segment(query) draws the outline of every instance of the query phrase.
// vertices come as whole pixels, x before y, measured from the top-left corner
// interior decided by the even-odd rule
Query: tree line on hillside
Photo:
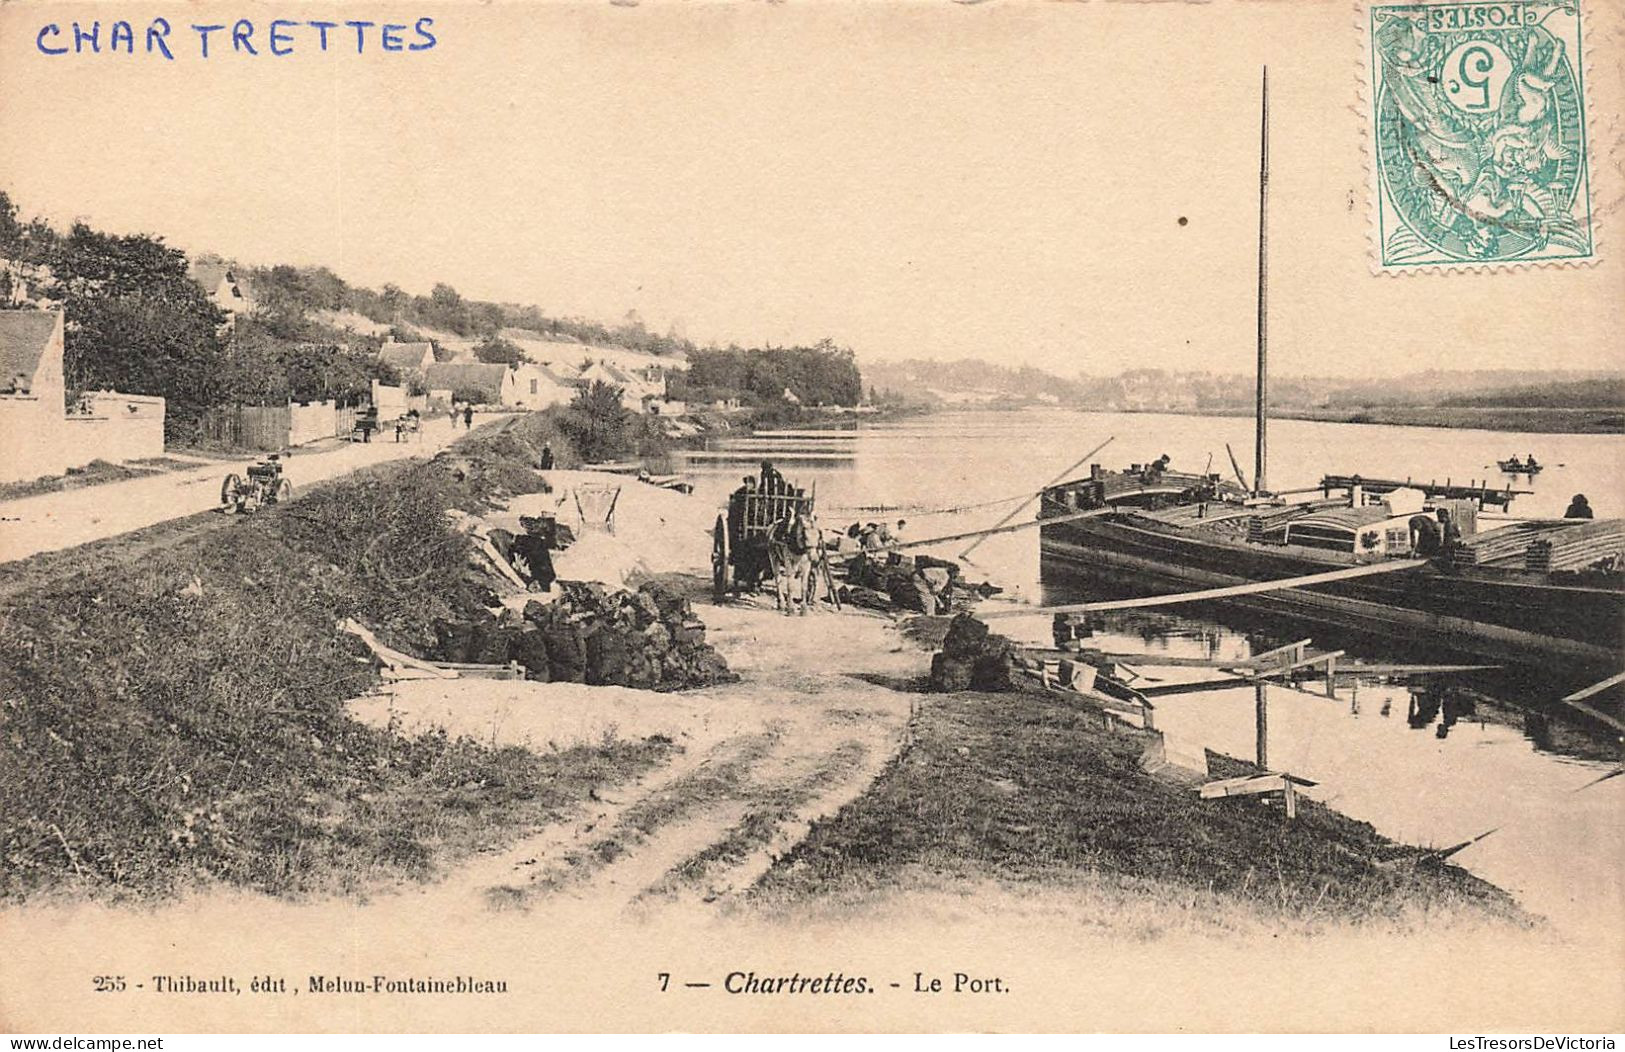
[[[612,326],[580,318],[550,316],[536,306],[465,299],[452,285],[437,282],[428,295],[413,295],[388,282],[378,290],[349,284],[327,267],[276,266],[247,268],[245,275],[262,310],[274,317],[308,317],[313,311],[351,311],[380,324],[423,327],[471,339],[494,339],[505,328],[525,329],[549,337],[590,344],[611,345],[657,355],[677,355],[693,350],[693,344],[671,333],[663,335],[649,331],[636,311],[628,311],[622,325]]]
[[[26,276],[30,301],[59,305],[66,315],[65,380],[70,392],[106,388],[166,398],[166,435],[172,442],[195,440],[208,409],[227,404],[269,405],[327,400],[353,405],[369,395],[372,380],[418,387],[378,357],[383,338],[336,327],[322,312],[352,310],[387,326],[386,335],[405,341],[420,340],[416,325],[477,339],[473,354],[484,363],[517,364],[525,352],[500,332],[512,326],[556,337],[664,354],[686,354],[698,361],[697,391],[726,391],[761,405],[783,404],[787,389],[804,404],[857,404],[863,387],[852,353],[826,340],[812,347],[699,349],[685,339],[651,334],[633,311],[619,327],[545,316],[539,308],[466,300],[447,284],[436,285],[428,296],[412,296],[389,284],[379,292],[350,285],[327,268],[283,265],[232,269],[254,306],[229,318],[194,279],[187,255],[154,235],[111,235],[77,221],[63,234],[39,217],[24,223],[8,195],[0,190],[0,257]],[[11,300],[12,271],[0,268],[0,302]],[[218,256],[200,256],[196,262],[225,264]],[[449,353],[436,345],[437,359]]]
[[[807,406],[822,405],[853,406],[863,401],[863,380],[853,352],[827,338],[811,346],[772,347],[745,349],[736,346],[690,350],[688,355],[689,367],[686,376],[673,382],[673,396],[703,398],[713,394],[735,395],[760,406],[793,400]]]
[[[372,379],[397,383],[399,374],[377,358],[379,340],[331,330],[311,322],[293,303],[273,299],[267,309],[237,318],[234,325],[192,276],[188,256],[151,235],[111,235],[76,221],[64,235],[40,219],[22,223],[10,198],[0,190],[0,255],[26,274],[30,301],[59,305],[65,314],[64,381],[70,392],[105,388],[166,398],[166,438],[182,441],[195,439],[208,409],[230,403],[271,405],[331,399],[352,405],[369,394]],[[10,299],[12,278],[7,272],[0,293]]]

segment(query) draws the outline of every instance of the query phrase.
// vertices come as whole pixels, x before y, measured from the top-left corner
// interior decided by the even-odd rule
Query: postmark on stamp
[[[1389,272],[1426,267],[1478,267],[1594,259],[1595,241],[1590,199],[1579,0],[1468,0],[1464,2],[1374,2],[1369,9],[1372,145],[1378,268]]]

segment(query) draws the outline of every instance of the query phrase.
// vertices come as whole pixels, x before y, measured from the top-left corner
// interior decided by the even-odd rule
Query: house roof
[[[500,364],[468,363],[436,363],[428,366],[424,373],[425,385],[434,390],[452,390],[473,387],[500,392],[508,368]]]
[[[30,386],[63,315],[58,311],[24,310],[0,311],[0,389],[8,389],[16,376],[26,377]]]
[[[382,361],[396,369],[416,369],[421,368],[427,354],[432,362],[432,345],[428,342],[408,342],[404,343],[387,343],[380,349],[379,356]]]
[[[633,381],[626,373],[607,361],[600,359],[585,363],[580,370],[580,378],[589,378],[595,371],[599,374],[608,378],[610,382],[624,386]]]
[[[218,289],[221,283],[229,275],[231,267],[223,262],[192,262],[190,269],[190,275],[208,294],[213,295]]]

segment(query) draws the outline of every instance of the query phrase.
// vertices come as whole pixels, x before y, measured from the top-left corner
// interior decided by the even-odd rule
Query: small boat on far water
[[[1521,461],[1516,455],[1512,458],[1498,461],[1498,466],[1501,471],[1508,474],[1532,476],[1544,470],[1544,465],[1537,462],[1532,454],[1527,461]]]

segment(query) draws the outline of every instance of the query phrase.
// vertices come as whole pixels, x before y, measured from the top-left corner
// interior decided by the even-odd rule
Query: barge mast
[[[1268,158],[1268,87],[1266,66],[1263,71],[1262,84],[1261,151],[1259,186],[1260,195],[1258,255],[1256,399],[1254,496],[1267,493],[1267,425],[1268,403],[1267,330],[1267,218]]]

